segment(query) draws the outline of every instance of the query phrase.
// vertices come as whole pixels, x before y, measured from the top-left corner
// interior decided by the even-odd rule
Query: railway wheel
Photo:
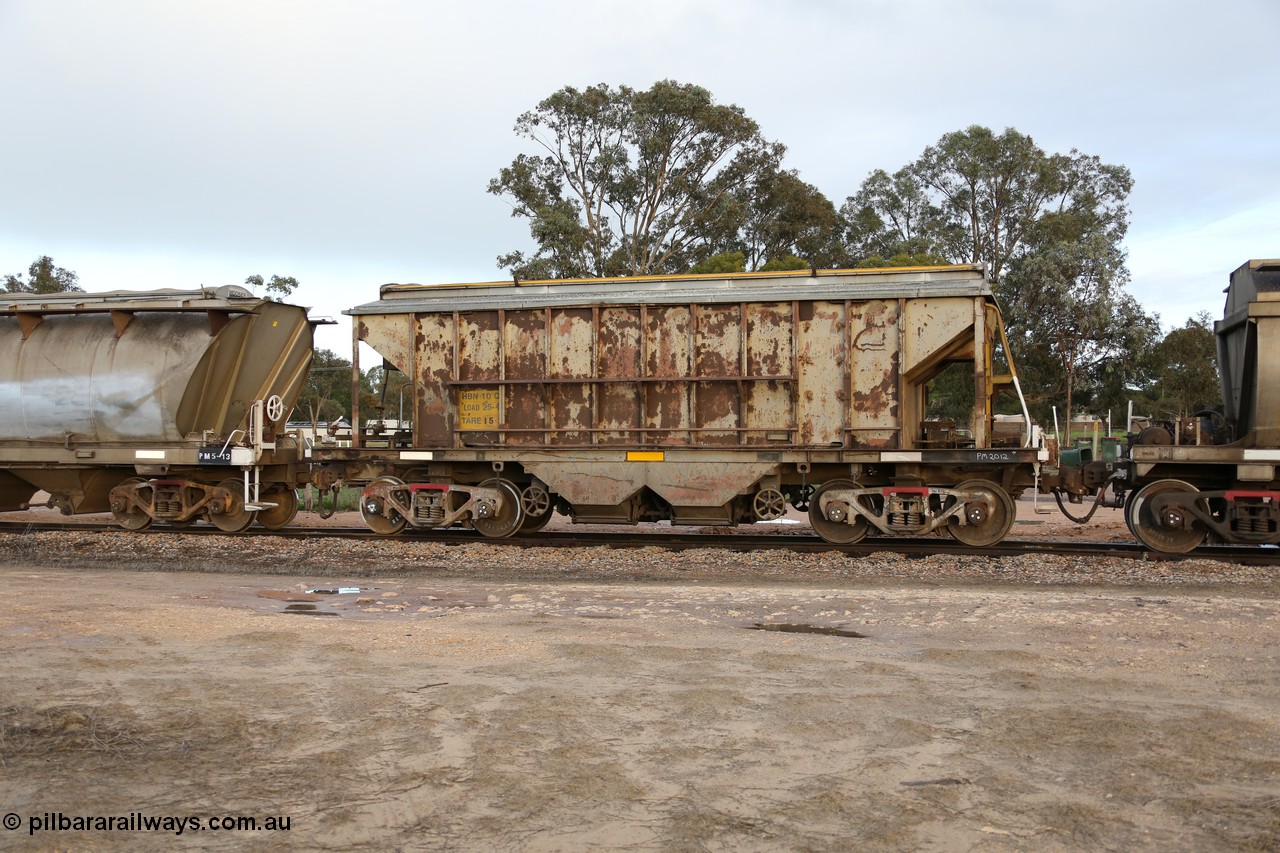
[[[546,489],[538,485],[530,485],[521,492],[521,503],[524,517],[519,526],[519,532],[523,533],[540,531],[550,520],[554,514],[554,509],[551,496]]]
[[[278,530],[282,529],[292,522],[296,516],[299,508],[299,503],[296,490],[282,484],[275,484],[267,488],[263,495],[263,501],[275,503],[275,507],[258,511],[256,519],[258,524],[269,530]]]
[[[1185,510],[1172,505],[1159,509],[1153,508],[1151,499],[1156,495],[1167,493],[1197,494],[1198,490],[1195,486],[1180,480],[1160,480],[1148,484],[1134,494],[1126,505],[1126,521],[1137,539],[1152,550],[1170,553],[1186,553],[1203,543],[1208,531],[1198,522],[1192,521],[1190,527],[1184,527]]]
[[[377,495],[361,495],[360,510],[363,521],[369,529],[380,535],[395,535],[405,528],[407,521],[399,512],[384,506],[384,498]],[[371,481],[366,489],[384,486],[391,490],[405,485],[403,481],[393,476],[380,476]],[[407,491],[401,499],[401,504],[406,503]]]
[[[123,528],[132,531],[145,530],[151,526],[153,519],[132,500],[123,495],[112,494],[111,509],[114,520]],[[151,489],[146,478],[134,477],[125,480],[115,488],[121,492],[138,493],[140,497],[149,497]],[[137,487],[146,486],[145,492]]]
[[[215,499],[212,503],[208,516],[211,523],[223,532],[232,533],[242,532],[254,522],[256,513],[245,509],[243,494],[244,485],[241,480],[230,478],[218,483],[218,488],[225,490],[229,496],[224,499]]]
[[[476,516],[472,520],[473,527],[488,538],[507,538],[520,529],[525,514],[521,499],[521,493],[511,482],[497,478],[492,478],[481,483],[479,487],[495,489],[502,493],[502,508],[495,508],[492,514],[484,518]]]
[[[978,499],[969,501],[963,511],[967,523],[962,525],[953,519],[948,526],[949,533],[960,542],[976,547],[992,545],[1000,541],[1009,533],[1016,516],[1016,508],[1008,494],[998,484],[985,480],[969,480],[956,486],[956,490],[967,491]]]
[[[859,489],[859,485],[853,481],[840,479],[828,481],[816,489],[809,501],[809,513],[811,525],[821,538],[833,544],[851,544],[859,541],[866,536],[870,526],[866,519],[856,514],[850,505],[842,500],[825,498],[833,491]]]

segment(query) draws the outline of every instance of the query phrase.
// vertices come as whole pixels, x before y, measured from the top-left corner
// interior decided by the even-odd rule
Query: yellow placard
[[[629,451],[627,454],[627,461],[664,461],[665,457],[665,453],[661,451]]]
[[[459,391],[458,421],[460,430],[495,430],[499,428],[500,420],[500,399],[501,391],[497,389],[471,389]]]

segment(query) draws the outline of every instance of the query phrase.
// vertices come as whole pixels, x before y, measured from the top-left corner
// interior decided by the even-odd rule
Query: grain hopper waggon
[[[1033,485],[1044,452],[1028,434],[1001,441],[991,432],[993,399],[1005,389],[1020,397],[1013,373],[996,374],[994,353],[1004,345],[1000,315],[982,267],[964,266],[429,286],[386,285],[377,301],[351,309],[356,367],[362,342],[405,376],[412,429],[375,437],[358,436],[354,448],[317,450],[316,485],[344,482],[362,485],[361,510],[369,527],[381,533],[466,523],[495,538],[539,527],[559,508],[577,522],[626,523],[667,519],[678,525],[728,525],[778,519],[790,505],[807,511],[818,534],[833,542],[854,542],[870,532],[905,536],[945,532],[976,546],[1000,540],[1014,521],[1013,497]],[[946,422],[930,415],[935,384],[946,371],[967,398],[962,418]]]
[[[299,443],[279,432],[306,379],[312,351],[312,327],[303,308],[261,300],[238,286],[188,291],[33,294],[5,294],[0,303],[0,469],[0,509],[25,509],[38,490],[50,494],[49,503],[68,514],[110,511],[125,528],[140,529],[158,520],[181,526],[203,517],[226,531],[242,530],[256,519],[267,527],[284,526],[297,511],[295,486],[307,478]]]

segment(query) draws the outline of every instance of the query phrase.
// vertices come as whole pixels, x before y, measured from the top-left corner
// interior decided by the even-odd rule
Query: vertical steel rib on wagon
[[[869,532],[918,536],[940,529],[977,544],[1002,538],[1014,519],[1011,497],[1033,484],[1040,453],[1025,437],[992,435],[992,400],[1014,377],[993,373],[993,353],[1003,339],[1000,316],[981,266],[900,269],[631,278],[432,286],[386,285],[377,301],[351,309],[356,362],[362,342],[410,379],[412,430],[358,438],[355,449],[327,452],[329,476],[366,484],[362,506],[368,525],[382,532],[469,522],[493,536],[541,525],[556,507],[578,521],[627,523],[668,519],[677,524],[733,524],[778,518],[788,503],[808,511],[821,536],[849,542]],[[970,402],[964,424],[933,422],[929,416],[930,383],[957,364]]]

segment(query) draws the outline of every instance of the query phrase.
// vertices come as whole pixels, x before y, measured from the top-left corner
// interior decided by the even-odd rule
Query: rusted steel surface
[[[506,443],[512,445],[538,445],[546,442],[546,434],[540,431],[546,428],[548,402],[542,381],[548,374],[548,337],[545,333],[546,319],[541,311],[507,311],[502,332],[502,351],[504,362],[504,377],[509,380],[530,380],[526,383],[508,385],[503,388],[502,424],[516,431],[506,437]]]
[[[633,446],[642,443],[640,433],[642,405],[640,385],[642,354],[640,308],[603,307],[598,310],[597,354],[596,359],[598,376],[603,382],[595,387],[597,424],[602,431],[596,435],[596,444],[607,446]]]
[[[700,445],[735,445],[739,443],[738,430],[742,414],[741,397],[738,383],[726,378],[739,375],[742,353],[740,327],[741,305],[695,305],[693,317],[696,330],[692,369],[694,377],[707,377],[706,381],[694,382],[691,391],[693,398],[693,425],[698,431],[697,440]]]
[[[861,303],[851,303],[848,336],[850,343],[850,444],[855,447],[892,448],[899,446],[899,417],[900,357],[899,308],[897,300],[874,300]]]
[[[550,425],[553,431],[548,441],[552,445],[584,445],[592,442],[590,428],[595,424],[593,389],[589,382],[577,383],[564,381],[572,379],[591,380],[595,373],[595,359],[598,347],[594,325],[594,313],[589,307],[551,311],[547,330],[549,335],[550,365],[549,376],[558,382],[548,387],[551,409]]]
[[[977,267],[917,270],[821,272],[813,276],[753,275],[716,279],[685,277],[447,287],[387,286],[379,302],[353,309],[365,341],[398,366],[413,372],[415,395],[415,444],[420,447],[603,448],[656,447],[907,449],[919,446],[921,422],[926,416],[928,382],[952,361],[978,361],[972,368],[980,400],[974,412],[984,414],[991,382],[983,361],[989,346],[990,285]]]
[[[415,438],[417,446],[444,447],[453,444],[454,412],[448,389],[455,372],[456,354],[453,330],[454,318],[451,314],[417,314],[411,327],[415,329],[415,358],[397,366],[412,378]],[[367,317],[365,321],[373,321],[376,317]]]

